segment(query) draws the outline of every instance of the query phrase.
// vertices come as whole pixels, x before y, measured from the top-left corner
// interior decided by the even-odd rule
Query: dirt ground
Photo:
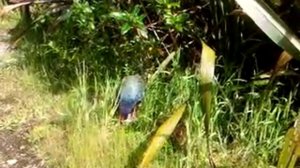
[[[33,95],[28,94],[23,94],[22,85],[17,81],[20,79],[14,78],[13,73],[9,74],[8,70],[10,65],[8,60],[11,60],[11,56],[13,51],[9,50],[9,44],[2,39],[7,39],[8,36],[5,30],[0,31],[0,168],[42,168],[46,167],[44,160],[40,158],[35,154],[34,149],[32,144],[28,142],[28,133],[37,122],[34,120],[34,116],[21,118],[23,112],[29,112],[22,110],[22,106],[26,105],[26,101]]]

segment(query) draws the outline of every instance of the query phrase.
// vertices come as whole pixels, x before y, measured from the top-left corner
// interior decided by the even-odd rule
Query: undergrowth
[[[143,151],[137,151],[149,142],[149,138],[162,121],[170,114],[172,107],[187,100],[188,107],[187,114],[182,121],[186,127],[187,133],[187,142],[183,149],[178,146],[177,141],[169,141],[155,160],[152,167],[206,167],[207,163],[203,122],[203,115],[200,109],[198,82],[191,72],[174,72],[166,82],[166,75],[162,74],[151,84],[147,86],[146,96],[141,105],[138,122],[127,126],[119,125],[113,113],[116,94],[120,81],[108,76],[99,80],[93,85],[95,92],[89,92],[89,87],[86,82],[86,72],[81,71],[78,75],[77,81],[73,88],[65,94],[57,106],[58,117],[53,121],[45,123],[34,129],[31,135],[31,141],[37,145],[39,150],[45,158],[48,158],[48,163],[54,167],[134,167]],[[214,112],[211,118],[212,130],[211,140],[212,140],[213,157],[217,165],[221,167],[268,167],[276,163],[284,134],[292,120],[296,112],[290,111],[291,97],[287,99],[270,96],[267,102],[263,102],[263,107],[260,112],[257,107],[261,99],[256,87],[252,86],[251,91],[243,95],[237,96],[234,102],[227,99],[236,88],[243,89],[243,84],[239,85],[232,80],[221,86],[216,85]],[[239,107],[242,103],[244,108]]]
[[[217,61],[214,88],[214,109],[210,120],[212,128],[211,133],[212,155],[218,167],[268,167],[276,165],[284,134],[292,123],[298,106],[294,102],[299,95],[297,91],[298,81],[283,80],[286,87],[276,79],[270,94],[266,94],[266,86],[252,83],[252,77],[259,72],[272,70],[273,56],[279,56],[281,49],[272,43],[249,19],[236,13],[236,6],[233,0],[220,1],[214,0],[194,2],[174,2],[161,0],[153,1],[129,1],[125,3],[101,1],[76,1],[67,9],[54,14],[38,13],[39,9],[33,12],[32,16],[35,22],[21,41],[21,48],[24,54],[20,62],[29,71],[39,78],[47,88],[51,96],[59,96],[59,100],[53,109],[54,116],[31,131],[30,141],[37,145],[37,149],[52,167],[134,167],[153,132],[169,115],[174,105],[187,102],[187,114],[182,121],[186,128],[186,142],[183,147],[177,144],[179,142],[170,140],[155,160],[152,167],[204,167],[208,166],[203,116],[200,106],[200,91],[199,84],[194,75],[194,67],[198,64],[201,48],[198,39],[202,39],[215,49],[218,56]],[[145,96],[138,114],[138,121],[132,125],[120,126],[114,116],[116,96],[122,78],[127,74],[139,73],[146,79],[155,72],[158,65],[168,56],[171,51],[180,51],[180,57],[176,57],[173,61],[152,83],[148,83]]]

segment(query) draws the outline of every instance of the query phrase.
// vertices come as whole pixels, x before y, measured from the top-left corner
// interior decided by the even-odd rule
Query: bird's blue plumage
[[[144,90],[145,88],[144,83],[140,75],[132,75],[124,78],[120,89],[119,105],[119,109],[120,115],[121,115],[125,118],[127,118],[128,115],[133,112],[133,110],[138,103],[141,102],[142,99],[144,95]]]

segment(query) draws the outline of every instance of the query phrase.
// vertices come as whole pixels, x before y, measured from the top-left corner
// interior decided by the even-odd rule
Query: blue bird
[[[138,104],[141,102],[144,96],[145,85],[143,80],[141,76],[139,75],[130,75],[132,76],[127,76],[123,79],[120,90],[119,94],[119,108],[118,106],[119,112],[119,119],[122,124],[125,121],[130,122],[135,120],[136,118],[136,112]]]

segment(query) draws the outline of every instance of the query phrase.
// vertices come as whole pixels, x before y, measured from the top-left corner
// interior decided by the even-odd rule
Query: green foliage
[[[135,5],[131,13],[123,12],[111,12],[110,15],[113,18],[122,23],[121,28],[121,34],[123,35],[127,33],[128,31],[133,30],[135,29],[140,36],[147,38],[147,32],[144,24],[143,21],[145,17],[145,16],[139,14],[140,12],[140,7]]]
[[[174,105],[188,99],[187,107],[189,114],[187,118],[189,142],[187,148],[186,160],[180,160],[183,154],[174,152],[171,144],[163,149],[155,166],[167,165],[172,158],[171,165],[189,165],[186,167],[203,167],[205,160],[203,144],[203,115],[200,107],[198,81],[194,79],[194,68],[199,62],[202,39],[215,50],[217,55],[215,71],[216,81],[218,85],[214,99],[214,112],[211,116],[212,133],[210,137],[214,152],[213,156],[228,150],[234,152],[241,151],[245,157],[260,157],[261,162],[275,164],[283,135],[296,112],[299,95],[295,86],[299,84],[297,80],[288,80],[284,77],[276,79],[272,90],[263,103],[261,98],[264,94],[264,86],[251,84],[251,77],[259,72],[272,70],[273,56],[283,52],[258,29],[250,19],[239,13],[234,0],[169,1],[171,0],[114,2],[106,1],[83,1],[75,1],[70,8],[55,14],[44,12],[42,7],[40,14],[33,15],[34,24],[23,40],[22,48],[25,52],[24,61],[27,67],[46,79],[54,90],[71,89],[73,94],[69,97],[70,101],[63,113],[68,113],[65,123],[70,131],[67,148],[71,153],[71,159],[63,162],[64,167],[71,167],[81,163],[90,163],[92,167],[97,164],[100,156],[96,155],[98,148],[101,152],[109,150],[107,157],[108,161],[100,164],[107,168],[117,158],[116,151],[122,151],[122,157],[116,165],[123,165],[129,155],[127,151],[133,151],[142,140],[136,138],[152,131],[160,119],[167,116],[167,112]],[[173,61],[147,89],[138,123],[126,129],[126,133],[115,133],[108,144],[116,147],[112,149],[102,148],[101,144],[90,145],[87,149],[92,149],[97,146],[90,154],[82,146],[86,143],[93,143],[92,139],[98,136],[97,130],[99,124],[104,124],[105,128],[111,128],[107,123],[115,121],[109,115],[118,81],[126,74],[139,73],[146,76],[153,73],[160,62],[177,49],[180,53]],[[91,106],[89,99],[94,94],[103,98]],[[77,79],[84,76],[78,90]],[[123,147],[128,142],[132,143],[129,149]],[[223,160],[228,161],[232,157],[228,154]],[[77,69],[85,69],[83,74],[78,73]],[[285,85],[279,84],[278,79],[282,80]],[[255,164],[259,166],[259,162],[253,158]],[[251,165],[250,161],[245,164]]]
[[[177,12],[173,10],[175,10],[180,8],[180,2],[172,2],[168,0],[157,0],[157,5],[156,7],[160,10],[163,15],[163,18],[165,22],[168,27],[166,28],[175,28],[178,32],[182,32],[184,27],[184,25],[188,18],[188,14],[181,11]]]
[[[152,162],[152,167],[204,167],[208,165],[207,160],[204,130],[203,113],[200,107],[200,93],[199,82],[190,70],[183,73],[178,69],[172,73],[172,79],[166,81],[167,75],[159,75],[147,89],[147,93],[138,114],[139,118],[138,122],[127,126],[121,126],[117,124],[117,120],[111,113],[121,76],[117,79],[108,76],[94,84],[96,92],[90,95],[85,72],[79,71],[76,84],[71,90],[63,95],[63,99],[57,102],[55,110],[61,115],[62,120],[44,127],[46,135],[37,134],[45,138],[35,139],[40,146],[40,150],[46,153],[54,167],[122,167],[127,164],[130,168],[138,164],[130,159],[136,160],[143,153],[129,157],[144,143],[150,142],[151,134],[160,126],[160,122],[172,115],[171,107],[186,102],[186,113],[182,120],[187,128],[187,136],[186,153],[181,149],[176,147],[176,143],[168,140],[164,147],[158,153],[157,158]],[[283,136],[288,124],[295,113],[289,114],[291,100],[279,100],[275,105],[270,101],[264,103],[263,112],[259,112],[256,107],[260,100],[253,92],[244,95],[245,106],[239,107],[243,98],[239,96],[235,103],[228,101],[227,96],[237,88],[243,88],[243,84],[227,83],[226,88],[231,88],[231,90],[218,86],[216,92],[214,111],[211,115],[211,142],[212,156],[217,166],[232,167],[265,167],[276,164],[277,155]],[[56,135],[58,130],[64,131],[64,135]],[[277,98],[272,95],[268,98],[273,101]]]
[[[115,7],[111,6],[107,3],[101,2],[90,4],[86,2],[81,3],[74,3],[71,8],[63,13],[61,17],[65,17],[63,22],[57,22],[54,16],[49,15],[39,16],[39,18],[44,17],[32,29],[32,33],[28,34],[26,40],[31,43],[32,47],[24,47],[26,53],[25,58],[26,64],[38,72],[42,72],[52,81],[55,87],[55,80],[59,78],[66,80],[59,83],[65,86],[71,83],[75,77],[74,68],[79,67],[84,63],[90,72],[88,78],[93,80],[95,76],[102,77],[107,73],[114,75],[118,72],[129,73],[132,71],[142,72],[146,67],[141,63],[146,61],[149,67],[153,67],[153,62],[147,61],[153,57],[146,53],[150,50],[155,47],[157,43],[152,39],[144,40],[139,37],[147,37],[147,32],[143,23],[144,16],[139,13],[140,9],[136,5],[130,13],[119,11]],[[35,38],[32,38],[33,34]]]

